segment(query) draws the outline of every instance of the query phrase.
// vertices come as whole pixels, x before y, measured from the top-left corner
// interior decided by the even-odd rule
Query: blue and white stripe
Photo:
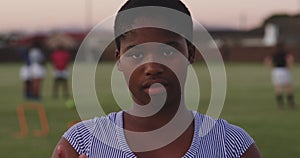
[[[100,117],[78,123],[72,127],[63,135],[79,154],[85,154],[90,158],[137,158],[129,148],[124,135],[123,129],[123,111],[116,113],[112,113],[105,117]],[[243,155],[254,141],[242,128],[230,124],[224,120],[220,119],[216,120],[194,111],[195,116],[194,133],[193,140],[189,150],[187,152],[182,158],[210,158],[214,157],[221,158],[237,158]],[[200,134],[206,126],[202,126],[204,120],[214,122],[214,125],[209,132],[204,135]]]

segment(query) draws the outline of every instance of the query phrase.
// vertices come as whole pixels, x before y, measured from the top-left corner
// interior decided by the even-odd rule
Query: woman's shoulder
[[[108,131],[113,131],[115,128],[116,122],[121,113],[122,112],[112,112],[106,116],[96,117],[92,119],[85,120],[78,123],[69,128],[64,134],[63,136],[73,147],[79,154],[87,152],[85,151],[89,148],[92,137],[94,137],[100,135],[102,135],[103,138],[103,134],[112,133]],[[99,135],[99,131],[103,132]]]
[[[195,119],[198,120],[198,123],[203,124],[211,125],[210,127],[218,128],[222,128],[222,131],[229,134],[232,133],[246,133],[246,131],[242,128],[236,125],[230,123],[226,120],[221,118],[215,118],[211,116],[199,113],[200,112],[194,112]]]
[[[104,126],[111,123],[116,123],[121,112],[112,112],[105,116],[94,117],[94,118],[86,120],[81,121],[72,126],[69,130],[80,130],[78,131],[93,130],[95,127],[100,126]]]
[[[219,142],[221,138],[225,149],[225,153],[229,155],[234,155],[234,157],[239,157],[246,152],[249,148],[254,142],[254,141],[250,135],[242,128],[236,125],[232,124],[225,120],[220,118],[214,118],[197,112],[195,116],[196,119],[201,120],[198,122],[201,122],[199,127],[200,131],[201,132],[205,134],[204,136],[215,138],[219,138],[218,139]]]

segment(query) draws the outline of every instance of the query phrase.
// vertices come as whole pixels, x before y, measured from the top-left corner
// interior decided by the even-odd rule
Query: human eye
[[[172,56],[174,53],[174,51],[172,50],[166,49],[168,50],[163,50],[163,53],[162,51],[163,56],[168,57],[168,56]]]
[[[131,52],[126,55],[126,56],[134,59],[140,59],[144,57],[142,56],[144,56],[142,52]]]

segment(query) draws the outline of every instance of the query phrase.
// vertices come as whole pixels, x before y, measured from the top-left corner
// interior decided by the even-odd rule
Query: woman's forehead
[[[158,43],[170,45],[181,45],[186,44],[185,41],[185,39],[181,36],[177,34],[170,31],[165,30],[156,28],[141,28],[143,29],[139,29],[133,30],[127,33],[121,38],[120,43],[121,41],[120,45],[122,50],[126,50],[129,48],[145,43],[153,42]]]
[[[169,28],[170,24],[169,22],[168,24],[168,20],[164,17],[153,16],[155,17],[147,16],[148,17],[142,16],[140,16],[142,17],[138,17],[133,20],[131,25],[133,29],[134,28],[141,28],[149,26],[160,28]]]
[[[145,27],[146,28],[142,28],[131,30],[124,34],[122,38],[125,39],[133,40],[137,38],[148,39],[162,39],[160,40],[167,39],[176,39],[183,38],[182,36],[178,34],[171,31],[159,28]]]

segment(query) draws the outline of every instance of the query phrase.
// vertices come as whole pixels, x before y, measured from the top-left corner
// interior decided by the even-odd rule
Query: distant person
[[[25,64],[21,67],[20,72],[20,78],[23,82],[23,94],[24,98],[29,99],[33,98],[32,97],[31,82],[30,63],[29,57],[27,49],[23,48],[21,48],[20,51],[21,55],[25,62]]]
[[[40,41],[34,41],[30,49],[29,50],[30,71],[31,77],[31,85],[32,99],[39,100],[41,97],[41,92],[42,82],[45,75],[44,62],[44,54],[41,48],[41,44]]]
[[[68,88],[68,81],[67,83],[69,73],[68,70],[68,66],[70,59],[70,54],[68,50],[62,46],[58,46],[56,50],[52,53],[51,58],[53,64],[54,70],[54,74],[53,93],[53,97],[56,98],[58,97],[59,89],[60,85],[62,89],[64,97],[67,98],[69,97]]]
[[[282,109],[284,105],[284,95],[286,95],[287,102],[290,107],[291,108],[295,108],[295,104],[293,92],[292,79],[290,71],[291,68],[294,60],[292,54],[291,54],[287,52],[283,43],[279,43],[276,45],[276,49],[274,52],[271,56],[266,57],[265,61],[266,65],[272,69],[271,74],[272,84],[273,82],[276,98],[276,100],[279,108]]]

